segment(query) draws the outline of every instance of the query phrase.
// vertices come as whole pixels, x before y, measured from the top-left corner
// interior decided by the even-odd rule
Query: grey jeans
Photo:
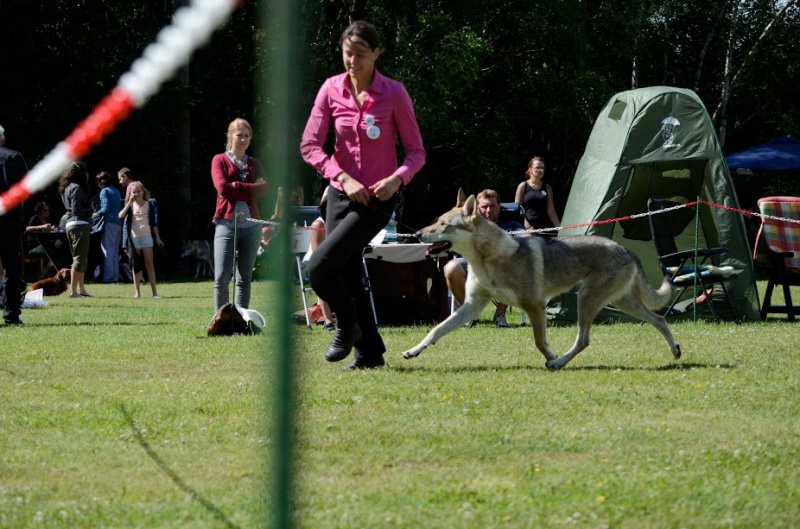
[[[261,238],[261,230],[259,225],[237,230],[238,239],[236,246],[238,253],[237,269],[235,280],[235,306],[249,308],[251,293],[251,282],[254,265]],[[217,224],[215,229],[214,244],[214,297],[215,311],[230,300],[229,285],[233,275],[234,228]]]

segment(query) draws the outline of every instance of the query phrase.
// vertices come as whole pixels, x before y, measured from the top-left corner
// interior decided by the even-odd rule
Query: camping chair
[[[765,318],[767,313],[786,313],[789,321],[795,321],[795,313],[800,314],[800,306],[793,305],[789,286],[800,286],[800,224],[762,217],[762,223],[757,236],[754,255],[754,260],[767,262],[769,266],[768,273],[768,283],[761,309],[761,318]],[[790,219],[800,220],[800,197],[766,197],[758,200],[758,206],[761,214]],[[784,305],[773,305],[771,300],[773,289],[777,284],[783,286]]]
[[[524,212],[521,206],[515,202],[502,202],[500,204],[501,210],[498,218],[498,222],[516,221],[522,225],[524,225]]]
[[[681,204],[664,199],[648,199],[648,207],[650,227],[662,272],[669,277],[672,284],[681,289],[671,302],[665,314],[669,315],[678,301],[687,289],[698,286],[693,303],[699,303],[706,301],[715,322],[719,322],[714,306],[712,293],[715,285],[719,285],[725,298],[733,313],[736,321],[740,321],[734,305],[731,300],[725,283],[737,277],[742,272],[729,266],[719,267],[714,264],[721,255],[730,251],[724,247],[694,249],[678,251],[675,241],[675,236],[681,233],[690,220],[685,209],[659,213],[661,211]],[[713,262],[707,262],[710,258]]]

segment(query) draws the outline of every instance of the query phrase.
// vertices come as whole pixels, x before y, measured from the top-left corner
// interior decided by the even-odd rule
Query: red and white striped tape
[[[207,42],[213,32],[224,24],[243,0],[193,0],[189,6],[179,9],[174,15],[172,24],[162,29],[156,39],[132,65],[129,71],[122,75],[117,85],[69,135],[28,172],[22,180],[0,196],[0,215],[4,214],[46,187],[74,162],[84,156],[127,118],[134,109],[143,107],[149,98],[159,90],[162,84],[174,74],[177,69],[188,63],[192,53]]]
[[[524,230],[508,233],[514,235],[529,233],[541,233],[586,227],[596,225],[608,224],[665,213],[683,208],[696,206],[700,204],[741,214],[747,216],[759,217],[800,224],[800,220],[784,218],[768,215],[763,215],[759,213],[735,208],[702,200],[677,205],[654,212],[648,212],[609,219],[557,227],[532,230]]]

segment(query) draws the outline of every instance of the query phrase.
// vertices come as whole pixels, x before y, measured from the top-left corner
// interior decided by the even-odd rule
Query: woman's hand
[[[398,191],[402,183],[402,181],[398,175],[392,175],[381,180],[374,184],[369,188],[380,201],[386,201],[392,198]]]
[[[164,247],[164,244],[160,237],[161,236],[156,235],[156,242],[159,247],[162,248]]]
[[[352,201],[357,202],[365,206],[368,206],[370,196],[368,190],[358,181],[343,172],[336,177],[336,181],[340,183],[344,191]]]

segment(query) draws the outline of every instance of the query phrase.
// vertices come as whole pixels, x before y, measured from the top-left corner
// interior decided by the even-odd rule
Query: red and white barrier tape
[[[245,221],[253,223],[260,224],[267,227],[271,229],[273,228],[277,229],[281,227],[281,222],[251,218],[246,218]],[[310,226],[303,226],[295,225],[291,228],[300,230],[325,231],[325,228],[314,228]]]
[[[695,206],[700,204],[737,213],[748,216],[758,217],[787,222],[794,223],[800,223],[799,219],[791,219],[769,215],[765,215],[755,212],[735,208],[703,200],[686,203],[652,212],[648,212],[609,219],[557,227],[532,230],[525,230],[508,233],[514,235],[529,233],[541,233],[586,227],[596,225],[608,224],[661,214],[676,210]]]
[[[162,29],[154,42],[147,47],[142,56],[133,63],[130,70],[121,77],[117,85],[72,132],[27,173],[22,180],[0,196],[0,217],[46,187],[74,162],[84,156],[129,116],[132,110],[143,107],[149,98],[159,90],[162,83],[173,75],[177,69],[188,63],[192,53],[207,42],[213,32],[224,24],[243,0],[193,0],[189,6],[179,9],[174,15],[172,24]]]

